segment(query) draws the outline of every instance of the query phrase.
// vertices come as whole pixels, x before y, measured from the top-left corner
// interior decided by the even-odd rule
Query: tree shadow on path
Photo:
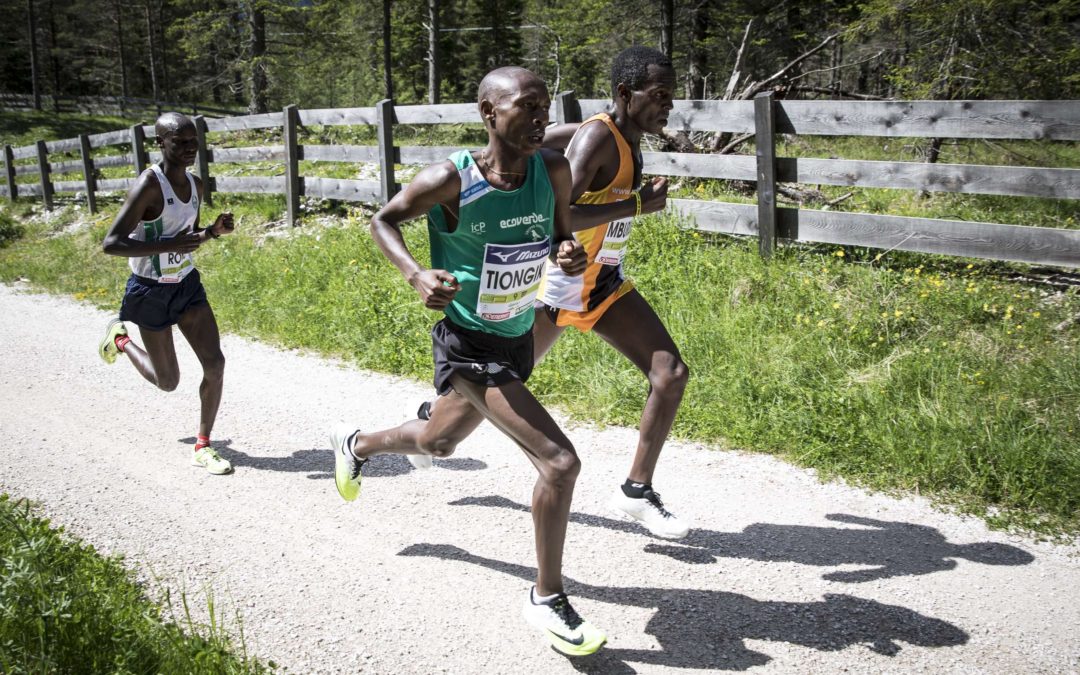
[[[758,560],[770,562],[792,562],[814,566],[864,565],[866,569],[829,572],[822,577],[829,581],[856,583],[902,576],[914,576],[955,569],[957,557],[992,565],[1025,565],[1034,561],[1034,556],[1020,548],[995,542],[952,544],[935,528],[911,523],[879,520],[847,514],[828,514],[827,519],[860,527],[825,527],[755,523],[740,532],[727,533],[695,528],[677,544],[646,544],[645,552],[664,555],[691,564],[709,564],[721,557]],[[639,524],[575,512],[570,515],[571,523],[652,536]],[[528,512],[530,507],[499,496],[465,498],[451,502],[450,505],[471,505],[510,509]]]
[[[821,602],[762,601],[734,593],[704,589],[594,586],[567,579],[568,593],[572,596],[623,606],[656,609],[644,631],[656,639],[660,649],[631,649],[618,647],[618,636],[608,636],[614,645],[587,659],[572,659],[570,663],[583,672],[635,672],[626,662],[709,670],[743,670],[768,663],[773,657],[746,647],[745,639],[790,643],[822,651],[839,651],[859,644],[880,655],[892,657],[901,651],[901,642],[922,647],[951,647],[967,643],[968,634],[950,623],[919,614],[906,608],[842,594],[826,594]],[[452,545],[414,544],[397,555],[432,557],[469,563],[529,581],[535,580],[535,568],[477,556]]]
[[[290,456],[252,456],[231,447],[231,439],[211,441],[213,448],[236,469],[245,467],[260,470],[307,473],[307,479],[333,479],[334,450],[317,448],[294,451]],[[363,466],[363,477],[368,478],[401,476],[415,471],[404,455],[387,454],[374,457]],[[483,461],[467,458],[448,458],[435,461],[434,468],[455,471],[478,471],[488,467]],[[193,436],[179,439],[181,443],[192,445],[197,441]]]

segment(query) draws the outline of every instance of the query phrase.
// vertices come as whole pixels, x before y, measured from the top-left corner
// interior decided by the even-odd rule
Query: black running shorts
[[[432,327],[433,352],[435,371],[434,382],[438,395],[445,395],[452,390],[451,375],[456,374],[468,380],[487,387],[499,386],[513,380],[527,381],[533,369],[533,339],[531,329],[521,336],[510,338],[464,328],[444,318]]]
[[[137,324],[140,328],[156,331],[165,330],[178,322],[180,316],[191,307],[209,303],[197,269],[192,271],[179,283],[160,283],[152,279],[131,275],[128,280],[120,311],[120,320]]]

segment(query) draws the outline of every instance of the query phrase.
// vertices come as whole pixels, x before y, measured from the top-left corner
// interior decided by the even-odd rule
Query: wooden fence
[[[667,126],[673,130],[755,133],[756,156],[644,152],[644,170],[646,174],[756,181],[757,205],[670,198],[668,207],[684,215],[699,230],[759,237],[761,254],[769,256],[777,239],[893,249],[1080,268],[1080,231],[1030,226],[777,207],[777,182],[788,182],[927,191],[1080,199],[1080,169],[776,157],[776,134],[941,138],[1080,140],[1080,101],[899,101],[895,102],[779,101],[764,93],[752,101],[676,101]],[[200,147],[196,168],[206,184],[208,203],[214,192],[285,194],[289,223],[296,223],[301,196],[383,204],[402,186],[395,179],[395,165],[425,164],[443,159],[456,148],[394,145],[394,126],[479,122],[475,104],[395,106],[387,99],[373,107],[338,109],[300,109],[290,105],[280,113],[214,119],[196,116]],[[96,191],[128,190],[135,178],[96,180],[96,168],[127,165],[137,174],[157,155],[144,149],[153,127],[135,125],[129,129],[4,149],[7,184],[0,192],[12,199],[25,195],[41,196],[50,209],[55,192],[82,192],[93,211]],[[299,144],[298,128],[310,126],[370,125],[377,129],[377,146]],[[304,177],[299,172],[300,160],[379,164],[379,181]],[[206,141],[206,133],[265,128],[282,128],[283,145],[214,149]],[[209,169],[214,162],[281,161],[284,170],[276,176],[214,177]],[[556,97],[556,120],[577,121],[605,108],[607,100],[576,100],[570,92]],[[129,154],[94,158],[93,149],[120,144],[131,146]],[[82,181],[51,181],[52,174],[82,173]],[[16,184],[16,175],[37,174],[37,184]],[[79,160],[49,161],[55,153],[78,153]]]

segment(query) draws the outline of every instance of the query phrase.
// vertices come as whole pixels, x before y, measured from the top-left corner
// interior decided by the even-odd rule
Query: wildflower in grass
[[[839,309],[841,306],[842,305],[838,302],[834,302],[832,305],[832,308],[835,309]]]
[[[922,353],[929,353],[930,351],[931,350],[927,347],[924,347],[922,351],[924,352]]]
[[[1035,318],[1039,318],[1041,315],[1039,311],[1034,311],[1033,313],[1032,311],[1032,316]]]
[[[845,253],[843,250],[838,250],[833,254],[837,257],[844,257]]]
[[[896,309],[898,310],[894,310],[894,316],[898,318],[902,316],[903,316],[904,312],[902,310]]]
[[[967,270],[973,269],[974,265],[972,264],[968,264],[966,267]]]

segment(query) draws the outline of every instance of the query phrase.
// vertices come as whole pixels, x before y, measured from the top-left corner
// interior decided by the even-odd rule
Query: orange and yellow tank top
[[[548,264],[540,295],[540,300],[549,306],[574,311],[589,311],[600,304],[613,293],[617,292],[625,279],[622,264],[631,230],[632,217],[603,223],[588,229],[575,232],[575,236],[587,252],[588,266],[583,274],[575,277],[569,276],[553,264]],[[634,164],[631,148],[608,113],[600,113],[585,121],[582,125],[599,122],[606,124],[615,139],[619,155],[619,165],[614,179],[602,189],[582,193],[576,204],[606,204],[630,198],[634,186]]]

